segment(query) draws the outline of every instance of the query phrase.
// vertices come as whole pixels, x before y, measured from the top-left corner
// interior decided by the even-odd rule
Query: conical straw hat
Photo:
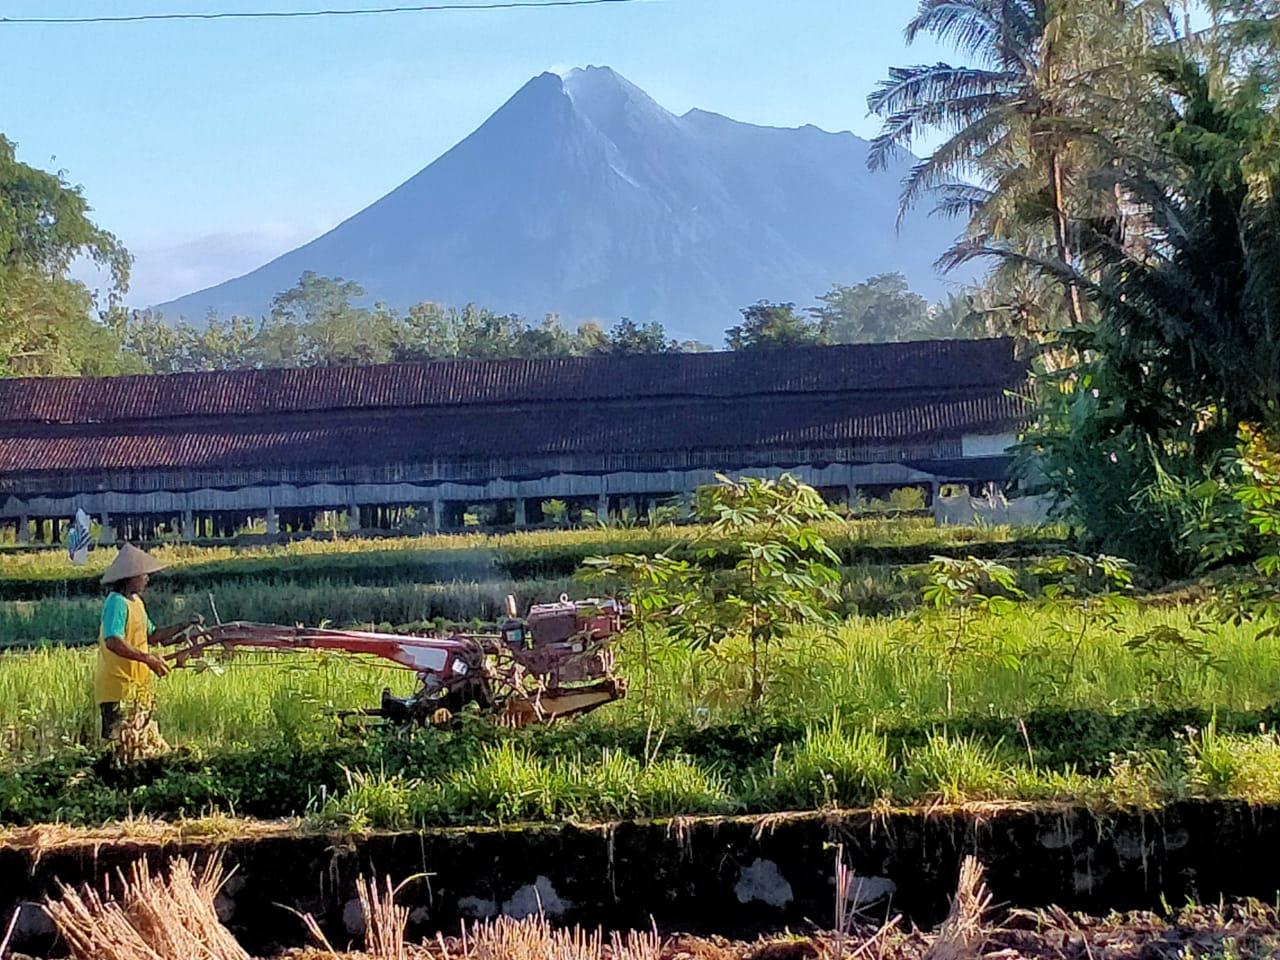
[[[105,572],[102,578],[103,584],[121,581],[143,574],[151,574],[163,569],[165,565],[138,548],[127,544],[122,547]]]

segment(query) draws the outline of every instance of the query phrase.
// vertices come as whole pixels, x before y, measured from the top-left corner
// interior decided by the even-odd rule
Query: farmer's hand
[[[153,654],[148,654],[144,662],[157,676],[162,677],[166,676],[170,671],[170,666],[161,658]]]

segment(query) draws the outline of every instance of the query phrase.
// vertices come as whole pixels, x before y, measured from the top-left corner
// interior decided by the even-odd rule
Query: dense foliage
[[[966,229],[948,261],[987,257],[998,265],[974,309],[1036,344],[1039,417],[1025,447],[1028,478],[1057,495],[1066,514],[1081,522],[1091,546],[1130,557],[1163,575],[1180,575],[1252,550],[1253,539],[1209,535],[1214,520],[1233,516],[1231,488],[1240,478],[1235,449],[1240,428],[1271,430],[1280,418],[1280,225],[1276,64],[1277,10],[1272,2],[1210,3],[1211,25],[1191,33],[1175,6],[1138,0],[1102,4],[1070,0],[923,0],[907,36],[929,33],[957,47],[966,62],[897,68],[870,100],[886,122],[872,159],[879,160],[933,128],[947,137],[914,171],[904,191],[903,206],[934,196],[945,212],[963,215]]]

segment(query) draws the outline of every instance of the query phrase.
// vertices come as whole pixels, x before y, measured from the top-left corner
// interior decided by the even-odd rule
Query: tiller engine
[[[361,716],[380,717],[397,724],[441,723],[471,706],[515,727],[584,713],[625,696],[625,680],[615,676],[612,641],[622,628],[622,606],[615,600],[572,601],[563,594],[558,602],[532,605],[526,618],[517,617],[514,597],[507,597],[507,618],[494,633],[455,633],[445,636],[418,636],[273,625],[237,621],[193,629],[168,658],[176,667],[194,665],[213,649],[228,652],[243,648],[267,650],[328,650],[377,656],[416,672],[421,685],[412,696],[400,699],[384,688],[381,706],[356,712]]]

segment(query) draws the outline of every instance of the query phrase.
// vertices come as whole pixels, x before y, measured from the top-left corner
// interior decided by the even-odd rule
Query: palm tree
[[[894,68],[868,99],[870,110],[884,118],[883,129],[872,145],[868,164],[882,168],[899,149],[908,149],[927,131],[941,131],[947,139],[912,169],[904,184],[900,215],[930,194],[935,196],[937,212],[968,217],[967,235],[944,260],[950,265],[993,252],[992,242],[1015,238],[1025,256],[1029,226],[1033,233],[1047,225],[1046,251],[1071,274],[1078,266],[1072,221],[1106,214],[1117,220],[1116,201],[1086,176],[1101,163],[1091,151],[1092,116],[1100,110],[1124,109],[1131,92],[1113,77],[1135,58],[1135,48],[1151,43],[1163,4],[1142,0],[922,0],[916,15],[905,28],[908,43],[924,33],[957,47],[975,65],[929,64]],[[1084,309],[1078,283],[1063,281],[1068,324],[1075,327],[1084,323]]]

